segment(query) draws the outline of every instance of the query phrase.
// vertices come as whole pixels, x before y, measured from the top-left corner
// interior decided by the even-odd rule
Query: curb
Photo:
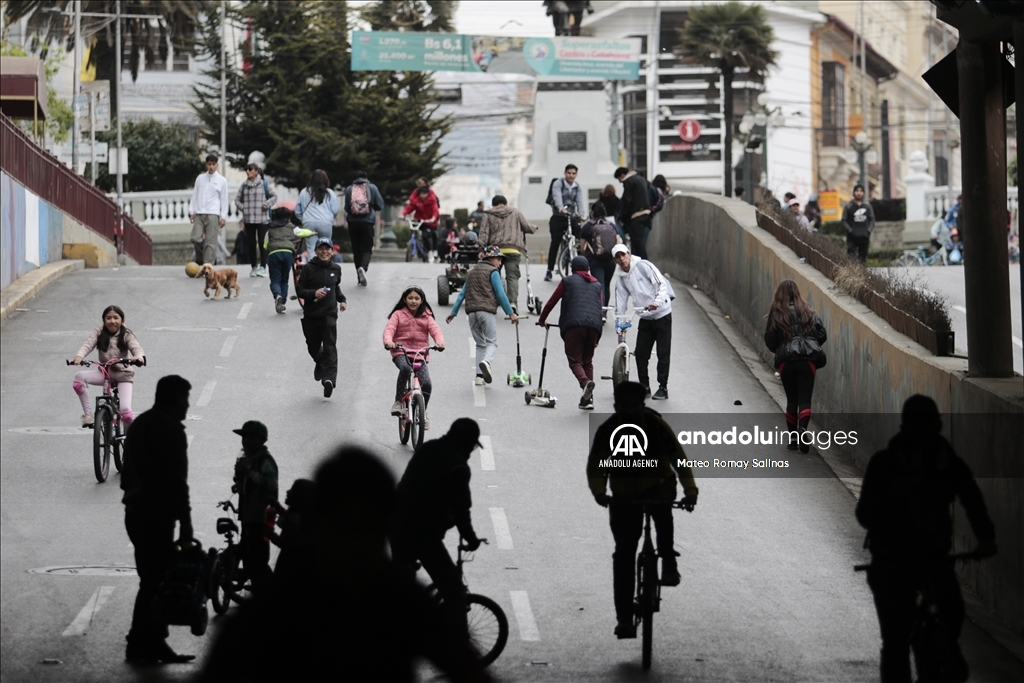
[[[0,321],[5,320],[26,302],[33,298],[49,284],[72,272],[85,268],[85,260],[69,259],[47,264],[31,271],[20,277],[0,293]]]

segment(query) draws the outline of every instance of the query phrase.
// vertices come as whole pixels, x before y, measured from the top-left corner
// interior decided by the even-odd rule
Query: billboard
[[[354,31],[352,39],[352,71],[437,71],[513,73],[597,79],[635,80],[639,78],[641,39],[605,39],[581,37],[541,37],[537,38],[406,32],[380,32]]]

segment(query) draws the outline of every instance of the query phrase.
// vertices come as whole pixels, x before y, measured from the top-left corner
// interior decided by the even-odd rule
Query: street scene
[[[351,2],[0,0],[0,225],[3,235],[0,341],[0,681],[87,681],[771,681],[1024,681],[1024,348],[1017,157],[1014,45],[1024,41],[1024,16],[1013,3],[815,1],[541,2]]]

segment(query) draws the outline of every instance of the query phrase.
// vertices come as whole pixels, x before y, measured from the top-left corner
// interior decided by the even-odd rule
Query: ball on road
[[[195,278],[198,274],[201,268],[198,263],[194,262],[190,262],[186,264],[185,269],[186,274],[191,278]]]

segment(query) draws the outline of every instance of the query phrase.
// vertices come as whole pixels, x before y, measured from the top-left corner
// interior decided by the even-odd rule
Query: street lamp
[[[867,141],[867,134],[864,130],[857,132],[854,136],[852,146],[853,150],[857,153],[859,172],[859,185],[866,187],[866,163],[871,164],[877,163],[877,154],[872,144]]]

